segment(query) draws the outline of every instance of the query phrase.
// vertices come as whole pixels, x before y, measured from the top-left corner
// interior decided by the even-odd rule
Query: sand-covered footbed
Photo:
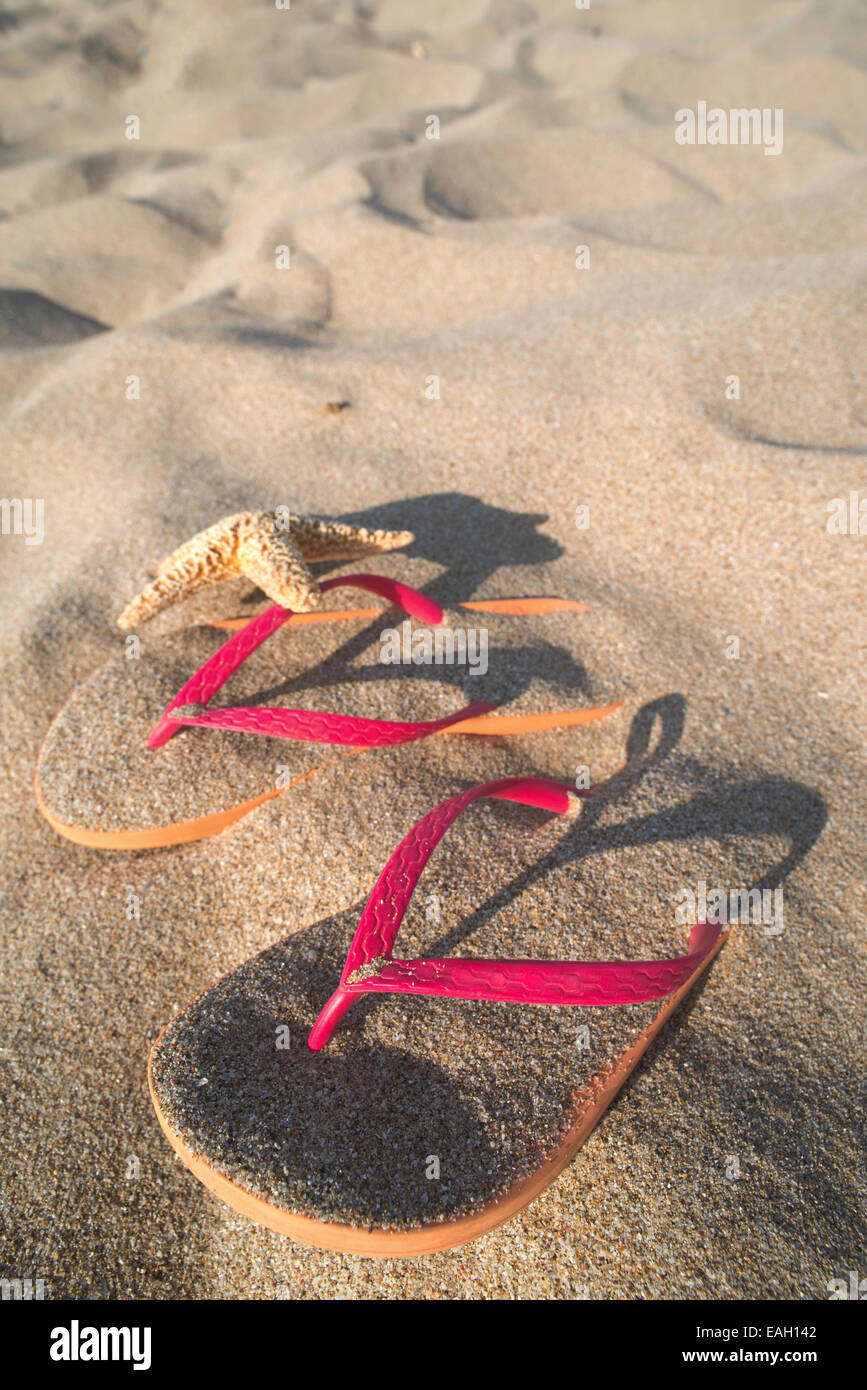
[[[0,33],[0,448],[5,499],[44,503],[42,544],[28,544],[12,510],[0,538],[0,793],[4,1145],[0,1174],[0,1266],[5,1277],[43,1277],[53,1297],[826,1298],[828,1281],[865,1267],[863,1120],[857,1096],[864,1037],[863,749],[865,346],[867,59],[862,6],[655,0],[594,4],[384,1],[372,6],[279,9],[247,0],[152,9],[72,0],[61,6],[18,5]],[[146,1056],[165,1023],[229,971],[343,913],[347,932],[399,836],[433,804],[472,783],[522,772],[603,782],[628,764],[610,799],[554,833],[573,858],[545,872],[547,831],[514,835],[495,807],[442,843],[413,904],[422,941],[471,953],[501,930],[503,952],[534,955],[533,902],[558,896],[537,930],[610,958],[684,947],[676,910],[687,888],[782,890],[783,932],[740,923],[691,1001],[671,1021],[572,1165],[520,1216],[461,1250],[381,1263],[304,1248],[217,1204],[171,1154],[147,1096]],[[354,756],[273,799],[218,837],[147,854],[91,852],[54,834],[32,797],[37,755],[58,713],[113,662],[131,666],[115,618],[164,555],[224,515],[281,505],[298,514],[416,533],[415,545],[365,566],[417,586],[450,609],[469,598],[551,593],[586,602],[588,612],[512,621],[519,645],[535,637],[527,708],[627,699],[622,713],[586,728],[509,739],[447,738]],[[784,148],[676,144],[675,112],[698,105],[784,109]],[[171,641],[180,684],[220,636],[196,625],[258,608],[231,586],[142,631],[143,663]],[[250,738],[217,779],[216,732],[191,728],[160,752],[190,762],[171,786],[199,779],[209,795],[290,746]],[[345,638],[313,629],[273,637],[278,682],[300,681]],[[344,683],[351,713],[379,684],[358,681],[371,646],[339,656],[339,682],[292,693],[314,706]],[[347,1027],[384,1028],[447,1007],[414,1000],[359,1005]],[[388,678],[389,696],[463,702],[464,684],[429,673]],[[481,844],[518,858],[489,872],[502,889],[491,912]],[[92,760],[69,784],[115,805]],[[515,1084],[539,1074],[534,1056],[516,1059]]]
[[[533,1172],[568,1130],[573,1094],[606,1062],[635,1039],[635,1027],[649,1022],[655,1012],[649,1005],[583,1009],[480,1005],[464,1001],[382,1002],[360,1007],[324,1053],[311,1053],[305,1038],[339,973],[356,922],[349,917],[320,923],[275,946],[209,991],[163,1033],[152,1059],[153,1084],[161,1115],[199,1158],[241,1188],[283,1210],[317,1220],[395,1231],[472,1214]],[[420,950],[410,933],[404,945]]]

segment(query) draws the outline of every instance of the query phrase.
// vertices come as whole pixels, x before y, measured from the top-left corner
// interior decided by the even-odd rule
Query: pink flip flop
[[[416,886],[434,848],[461,812],[483,797],[563,814],[575,796],[561,783],[530,777],[493,781],[453,796],[425,815],[403,839],[380,874],[346,952],[348,915],[305,928],[228,975],[173,1019],[153,1046],[148,1081],[160,1125],[186,1166],[224,1202],[265,1226],[319,1247],[370,1255],[416,1255],[464,1243],[513,1216],[549,1186],[581,1146],[663,1025],[724,944],[727,934],[707,922],[692,928],[687,955],[635,961],[426,957],[395,959],[393,945]],[[573,1008],[578,1005],[603,1037],[603,1064],[591,1067],[574,1045]],[[544,881],[533,888],[534,903],[544,896]],[[274,1029],[287,1040],[275,1048]],[[349,1016],[365,997],[369,1006]],[[666,999],[658,1011],[645,1006]]]
[[[159,647],[154,658],[146,645],[142,661],[114,660],[78,690],[55,720],[42,748],[36,775],[36,797],[42,813],[57,832],[78,844],[100,849],[137,850],[169,846],[214,835],[319,769],[323,753],[300,750],[275,755],[223,742],[218,755],[210,757],[181,739],[166,747],[183,728],[219,731],[224,736],[254,734],[298,744],[339,746],[344,757],[366,749],[410,742],[442,733],[500,736],[588,724],[618,709],[623,701],[596,708],[533,714],[488,714],[493,705],[479,701],[441,717],[421,720],[396,720],[249,704],[206,709],[215,694],[279,628],[300,626],[309,635],[312,621],[359,620],[370,617],[370,611],[301,614],[275,604],[236,631],[183,685],[153,725],[153,690],[167,687],[185,651],[202,643],[201,629]],[[438,626],[445,618],[441,607],[412,587],[378,575],[354,574],[322,582],[322,593],[348,585],[377,595],[422,623]],[[525,614],[581,605],[564,599],[474,601],[466,607],[495,613]],[[278,761],[283,766],[282,783],[274,786],[273,768]]]

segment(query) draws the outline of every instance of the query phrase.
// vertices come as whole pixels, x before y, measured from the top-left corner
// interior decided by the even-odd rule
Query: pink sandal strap
[[[488,712],[494,707],[489,702],[477,702],[439,720],[421,721],[392,721],[298,709],[266,707],[228,707],[196,715],[181,715],[176,718],[177,723],[304,741],[361,748],[386,746],[418,740],[441,731],[453,725]]]
[[[295,616],[292,610],[274,605],[255,618],[226,642],[184,685],[167,707],[163,715],[148,737],[148,747],[162,747],[185,723],[215,723],[213,717],[205,720],[171,718],[171,711],[189,704],[205,705],[230,677],[264,641]],[[342,586],[351,586],[378,594],[419,620],[437,626],[444,618],[443,610],[432,600],[409,586],[383,576],[368,574],[356,574],[325,581],[319,586],[323,592]],[[243,724],[227,723],[216,727],[243,728]],[[277,736],[304,738],[304,734],[292,733]],[[340,742],[344,739],[317,739],[313,741]],[[294,714],[305,714],[305,711],[289,711]],[[253,732],[269,732],[257,727]]]
[[[461,811],[480,797],[510,800],[559,813],[569,810],[569,791],[566,785],[540,778],[508,778],[474,787],[440,804],[419,821],[396,848],[376,882],[351,943],[339,985],[318,1016],[307,1041],[314,1052],[324,1047],[355,1000],[364,993],[396,993],[552,1005],[600,1005],[633,1004],[663,997],[681,987],[716,944],[722,928],[705,922],[692,929],[688,955],[649,961],[616,961],[498,960],[448,958],[393,960],[390,953],[410,898],[434,848]]]

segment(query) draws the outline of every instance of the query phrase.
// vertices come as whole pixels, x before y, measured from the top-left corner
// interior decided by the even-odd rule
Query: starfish
[[[372,552],[393,550],[408,545],[414,538],[412,532],[376,530],[295,516],[282,507],[276,511],[247,512],[224,518],[186,542],[158,566],[155,578],[127,606],[116,621],[124,630],[152,618],[156,613],[204,586],[242,574],[259,587],[275,602],[300,613],[317,607],[322,593],[306,562],[311,561],[342,561]]]

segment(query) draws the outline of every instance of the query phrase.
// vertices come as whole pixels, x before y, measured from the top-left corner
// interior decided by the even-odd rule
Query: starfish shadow
[[[563,547],[537,529],[548,519],[544,513],[510,511],[462,493],[440,493],[386,504],[335,518],[343,523],[377,529],[410,529],[415,533],[414,543],[400,554],[418,555],[440,563],[444,558],[443,536],[447,537],[447,567],[425,587],[426,594],[447,609],[476,595],[490,577],[503,567],[546,564],[562,555]],[[431,680],[440,684],[461,686],[468,698],[486,698],[497,704],[517,698],[529,685],[526,657],[531,651],[535,664],[544,668],[546,680],[565,695],[579,693],[586,698],[595,698],[586,667],[564,648],[549,643],[532,648],[510,648],[509,670],[490,672],[483,688],[477,677],[467,680],[465,671],[449,666],[388,667],[389,679]],[[270,700],[291,691],[383,679],[382,667],[349,667],[382,631],[382,621],[379,617],[341,644],[325,661],[309,669],[303,675],[259,693],[257,700]],[[314,565],[313,570],[322,578],[333,565]],[[262,602],[261,590],[249,596],[249,603]],[[468,610],[468,626],[475,619]]]

